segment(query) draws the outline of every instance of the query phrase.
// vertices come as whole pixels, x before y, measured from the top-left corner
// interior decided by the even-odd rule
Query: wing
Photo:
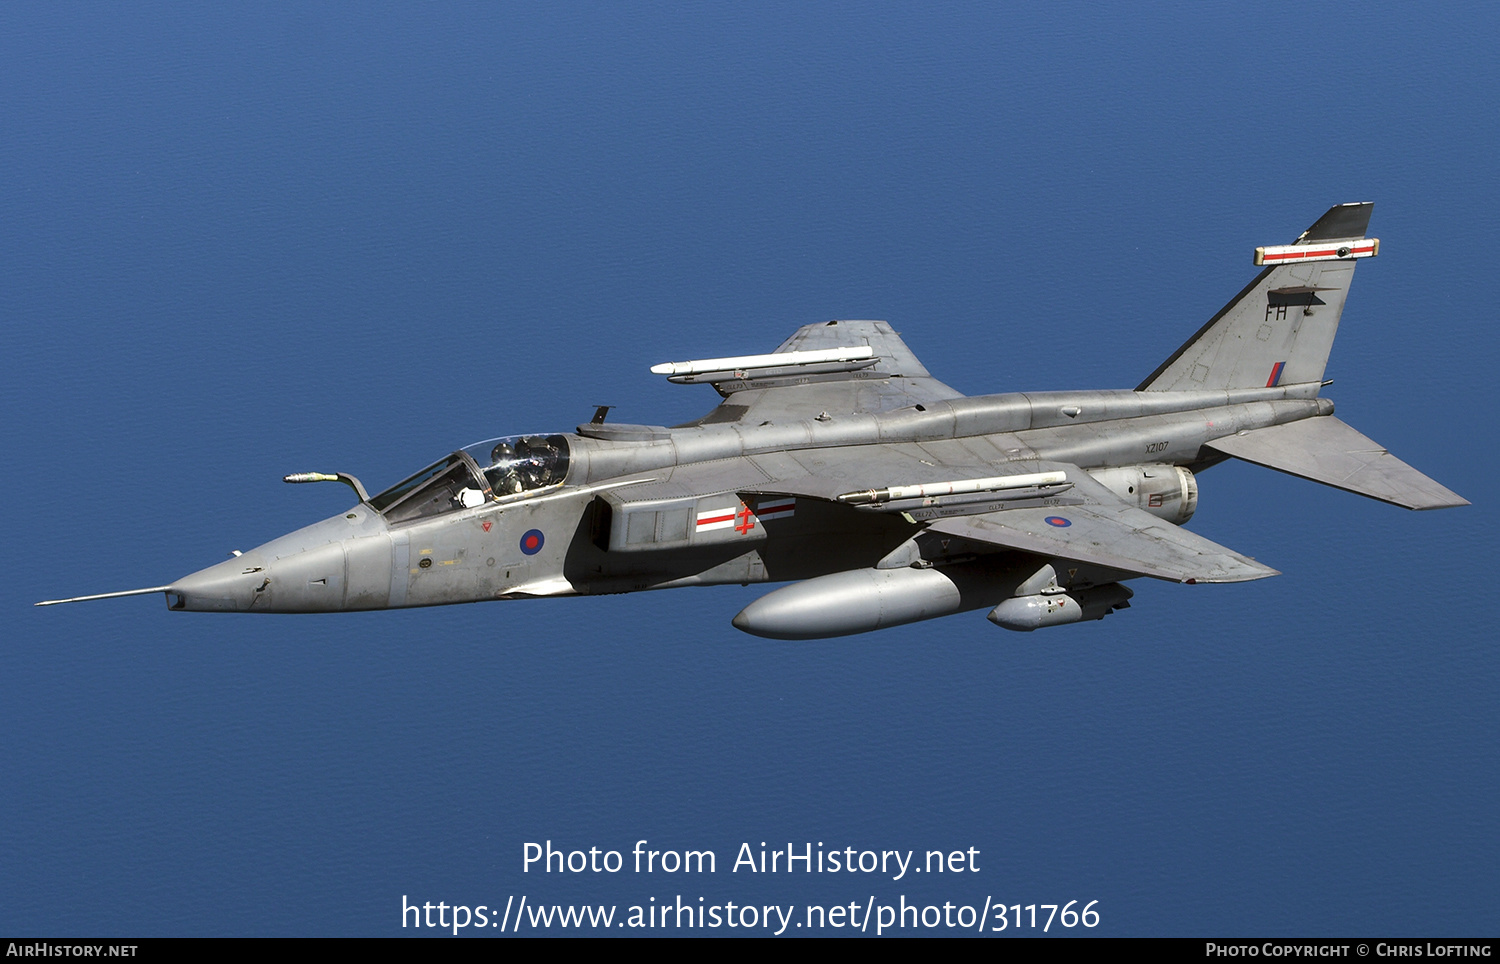
[[[943,519],[932,523],[928,529],[985,544],[1178,582],[1243,582],[1280,574],[1251,559],[1125,503],[1081,469],[1060,463],[1042,463],[1065,471],[1080,504],[1052,508],[1022,507]]]
[[[866,512],[902,512],[910,521],[927,523],[927,529],[999,549],[1015,550],[1179,582],[1241,582],[1277,575],[1278,571],[1130,505],[1076,465],[1045,460],[969,463],[919,461],[909,445],[893,444],[857,450],[829,449],[816,452],[820,466],[802,466],[799,453],[753,457],[757,467],[770,479],[740,490],[759,495],[786,495],[840,502],[843,494],[895,484],[909,486],[983,479],[999,484],[987,491],[896,499],[883,503],[856,506]],[[1052,473],[1066,477],[1059,485],[1005,487],[1002,480]]]
[[[875,362],[803,366],[803,370],[771,367],[714,373],[702,379],[679,379],[685,381],[709,381],[725,400],[708,415],[687,425],[803,420],[825,413],[832,415],[881,412],[963,395],[932,377],[887,321],[837,320],[802,327],[774,351],[773,355],[865,346],[873,349]]]

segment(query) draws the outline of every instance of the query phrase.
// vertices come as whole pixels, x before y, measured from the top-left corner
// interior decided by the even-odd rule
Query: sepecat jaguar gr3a
[[[1333,403],[1322,397],[1324,371],[1357,263],[1379,253],[1379,241],[1365,237],[1372,203],[1334,206],[1290,245],[1256,248],[1259,274],[1135,389],[963,396],[930,375],[887,322],[841,320],[804,326],[770,354],[665,363],[650,369],[676,383],[712,385],[723,401],[699,420],[674,427],[609,423],[604,408],[573,432],[506,436],[465,446],[373,496],[350,474],[299,473],[287,482],[344,481],[359,497],[349,510],[163,586],[37,604],[165,592],[170,610],[265,613],[334,612],[732,584],[790,582],[742,609],[733,625],[761,637],[800,639],[847,635],[981,608],[1000,627],[1024,631],[1101,618],[1130,604],[1126,581],[1143,576],[1184,583],[1239,582],[1275,575],[1277,571],[1186,529],[1199,499],[1199,472],[1234,457],[1413,510],[1468,504],[1335,417]]]

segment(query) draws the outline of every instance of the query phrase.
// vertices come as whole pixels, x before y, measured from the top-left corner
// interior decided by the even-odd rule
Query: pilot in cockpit
[[[495,445],[490,454],[491,465],[485,469],[485,474],[496,496],[505,496],[520,493],[526,488],[517,470],[515,449],[508,441],[501,441]]]

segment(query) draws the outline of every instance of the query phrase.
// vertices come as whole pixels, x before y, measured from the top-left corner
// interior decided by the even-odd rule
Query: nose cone
[[[232,612],[251,611],[269,590],[269,573],[262,560],[251,552],[186,576],[174,582],[167,590],[169,607],[174,610]]]
[[[358,507],[354,511],[296,531],[229,560],[179,579],[167,589],[170,609],[190,611],[303,613],[386,608],[392,576],[392,544],[377,516]]]

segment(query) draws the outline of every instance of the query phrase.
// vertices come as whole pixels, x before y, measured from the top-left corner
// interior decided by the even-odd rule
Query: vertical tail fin
[[[1378,253],[1379,241],[1365,238],[1373,202],[1335,205],[1289,246],[1257,248],[1255,263],[1266,267],[1259,275],[1136,389],[1142,391],[1259,388],[1321,381],[1357,260]]]

